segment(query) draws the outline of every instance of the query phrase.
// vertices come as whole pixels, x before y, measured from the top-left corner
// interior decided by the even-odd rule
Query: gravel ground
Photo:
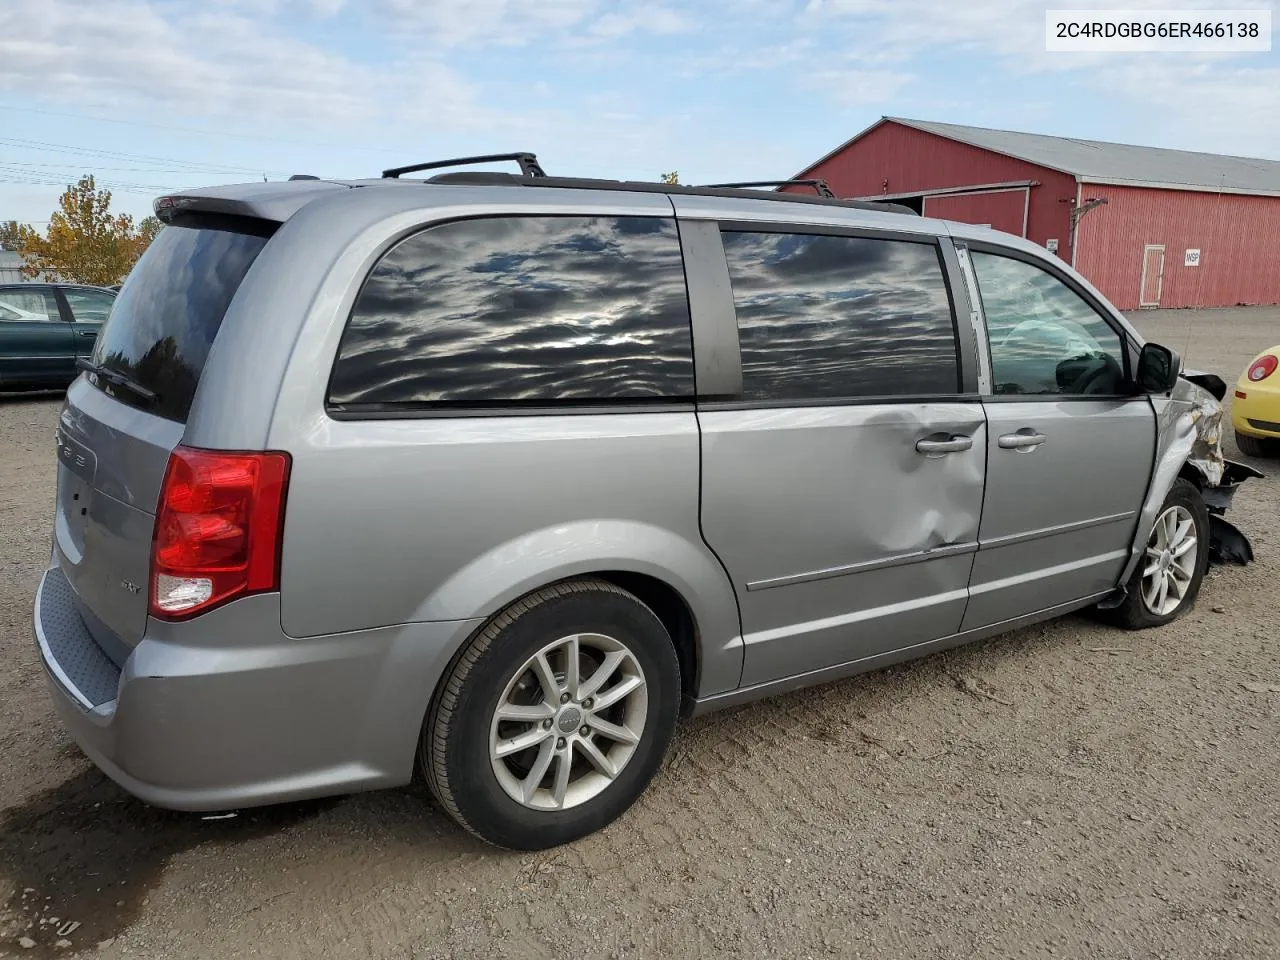
[[[1280,696],[1245,687],[1280,683],[1280,635],[1276,631],[1280,503],[1275,479],[1249,482],[1231,516],[1252,537],[1258,559],[1250,568],[1212,568],[1195,611],[1166,629],[1128,635],[1073,616],[907,665],[700,719],[680,731],[667,765],[639,803],[611,828],[568,847],[538,854],[496,852],[457,830],[418,787],[256,811],[218,822],[155,810],[131,800],[91,767],[58,726],[30,636],[29,609],[50,536],[57,399],[0,400],[0,657],[0,893],[0,956],[201,957],[637,957],[734,956],[1263,958],[1280,956],[1280,761]],[[1136,319],[1147,335],[1181,349],[1189,364],[1234,379],[1254,351],[1280,340],[1280,309],[1146,313]]]

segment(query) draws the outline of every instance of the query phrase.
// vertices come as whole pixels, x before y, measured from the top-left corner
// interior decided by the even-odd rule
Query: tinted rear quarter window
[[[355,413],[375,408],[473,408],[646,403],[694,396],[691,331],[681,254],[674,220],[638,217],[523,217],[460,220],[429,228],[397,244],[374,268],[359,296],[341,342],[329,389],[330,407]]]
[[[121,401],[181,423],[186,420],[207,356],[229,305],[248,270],[268,240],[264,236],[223,229],[169,226],[162,229],[127,279],[98,338],[93,362],[121,373],[156,394],[155,400],[144,400],[138,394],[97,378],[97,386]]]
[[[738,320],[745,400],[782,402],[847,398],[951,395],[960,390],[956,332],[939,253],[935,244],[887,239],[774,232],[727,231],[722,233]]]

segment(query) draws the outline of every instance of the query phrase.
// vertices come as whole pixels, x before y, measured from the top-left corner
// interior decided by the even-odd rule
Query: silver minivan
[[[1236,486],[1254,471],[1221,458],[1220,379],[1182,375],[1175,353],[1144,341],[1087,281],[1033,243],[985,228],[925,219],[904,208],[794,193],[545,177],[532,155],[514,155],[522,173],[458,172],[406,179],[429,163],[361,181],[295,180],[193,190],[156,201],[165,227],[129,277],[60,414],[52,558],[35,597],[35,634],[59,714],[86,754],[126,790],[161,807],[210,811],[407,784],[419,768],[439,802],[465,829],[507,848],[547,848],[603,827],[631,806],[659,767],[680,717],[857,673],[1087,607],[1130,629],[1165,624],[1193,604],[1210,557],[1248,560],[1249,542],[1222,517]]]

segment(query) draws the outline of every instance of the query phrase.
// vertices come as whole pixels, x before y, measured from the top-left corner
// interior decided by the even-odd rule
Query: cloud
[[[1044,51],[1043,0],[982,4],[937,0],[654,0],[366,0],[96,0],[8,0],[0,5],[0,97],[47,112],[90,114],[152,126],[219,131],[240,139],[221,159],[238,167],[297,168],[339,175],[368,170],[367,154],[378,150],[388,166],[425,157],[536,148],[549,169],[572,174],[649,177],[676,168],[685,180],[762,179],[799,168],[883,112],[1105,138],[1128,113],[1135,118],[1133,137],[1175,146],[1263,155],[1280,151],[1280,75],[1273,58],[1212,55],[1070,55]],[[198,159],[178,141],[133,148],[99,128],[81,146]],[[321,157],[277,145],[290,138],[295,148],[322,141],[341,148]],[[11,134],[66,143],[89,132]],[[1130,6],[1186,6],[1185,0],[1126,0]],[[40,166],[42,155],[9,158]]]
[[[903,71],[849,68],[823,69],[802,75],[798,82],[800,89],[821,91],[832,101],[842,106],[864,106],[882,104],[895,98],[901,90],[914,80],[914,74]]]
[[[603,40],[615,39],[637,32],[664,36],[692,32],[695,28],[695,23],[690,17],[666,7],[653,6],[627,13],[609,13],[594,21],[587,31],[591,37]]]
[[[336,0],[282,0],[283,6],[197,3],[160,5],[139,0],[106,0],[87,7],[67,0],[42,0],[25,6],[0,7],[0,91],[123,117],[136,116],[180,126],[201,118],[239,129],[274,125],[312,135],[339,127],[347,134],[375,129],[383,142],[401,140],[409,126],[437,133],[493,130],[505,120],[505,110],[484,108],[477,87],[437,55],[407,50],[383,60],[358,60],[346,53],[292,36],[287,15],[302,2],[318,17],[340,10]]]
[[[601,5],[599,0],[433,0],[373,0],[368,9],[371,17],[385,23],[393,33],[408,34],[437,48],[496,45],[523,46],[582,27]]]
[[[1156,112],[1167,144],[1185,149],[1247,156],[1274,155],[1280,148],[1280,68],[1246,66],[1218,61],[1188,63],[1185,55],[1165,55],[1103,67],[1081,82],[1100,89],[1125,90],[1158,108]]]
[[[1280,69],[1254,66],[1261,58],[1248,54],[1177,54],[1051,53],[1045,50],[1044,21],[1046,6],[1087,9],[1098,6],[1095,0],[1068,0],[1047,5],[1043,0],[1011,0],[1005,3],[956,3],[949,0],[810,0],[794,20],[800,35],[821,36],[829,49],[857,51],[830,58],[826,66],[799,79],[800,85],[823,90],[831,101],[844,105],[890,101],[904,90],[908,73],[928,71],[931,60],[943,55],[949,60],[977,56],[993,58],[986,75],[1057,76],[1070,96],[1082,105],[1094,97],[1124,98],[1161,109],[1143,119],[1163,126],[1164,142],[1194,149],[1224,149],[1256,153],[1280,150],[1280,100],[1273,91],[1280,89]],[[966,104],[967,111],[990,115],[1025,115],[1018,97],[1014,93],[995,104]],[[1127,9],[1203,9],[1202,0],[1125,0]],[[866,96],[857,93],[859,70],[866,69]],[[1015,121],[993,121],[998,127]]]
[[[153,6],[136,0],[110,0],[85,6],[61,0],[46,0],[28,5],[17,4],[0,11],[0,90],[84,105],[107,107],[144,105],[171,113],[175,110],[207,116],[243,116],[311,121],[352,119],[368,109],[384,81],[376,70],[264,26],[264,22],[219,8]]]

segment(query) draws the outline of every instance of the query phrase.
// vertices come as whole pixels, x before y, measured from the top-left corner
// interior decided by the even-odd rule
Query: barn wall
[[[1070,263],[1069,236],[1069,201],[1076,199],[1075,177],[888,121],[877,126],[856,142],[806,172],[804,176],[825,178],[839,197],[870,196],[1024,180],[1039,181],[1031,190],[1028,238],[1042,246],[1049,237],[1059,239],[1059,255]],[[985,218],[970,222],[989,222]]]
[[[990,224],[993,228],[1021,236],[1023,232],[1023,225],[1027,194],[1025,189],[987,193],[928,196],[924,198],[923,211],[924,216],[977,224]]]
[[[1139,302],[1144,245],[1165,244],[1164,271],[1160,307],[1206,307],[1280,303],[1280,198],[1084,184],[1083,196],[1108,199],[1107,205],[1092,210],[1081,219],[1078,231],[1079,252],[1076,265],[1119,309],[1137,309]],[[1184,266],[1186,249],[1201,249],[1201,266]]]

